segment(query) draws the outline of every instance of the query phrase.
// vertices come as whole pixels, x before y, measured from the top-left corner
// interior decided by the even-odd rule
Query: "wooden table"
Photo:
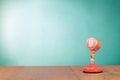
[[[105,66],[103,67],[104,71],[103,73],[99,73],[95,74],[94,72],[94,74],[84,73],[82,71],[83,67],[79,66],[74,66],[58,67],[50,67],[34,66],[30,66],[32,67],[26,66],[27,67],[22,66],[16,67],[18,66],[1,66],[0,69],[0,80],[120,80],[120,66]]]

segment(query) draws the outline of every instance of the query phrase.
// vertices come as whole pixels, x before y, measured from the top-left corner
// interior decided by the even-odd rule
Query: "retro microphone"
[[[87,41],[87,46],[90,50],[90,65],[86,67],[84,67],[83,72],[90,73],[96,73],[103,72],[103,71],[102,67],[99,67],[95,65],[95,62],[94,57],[95,53],[99,50],[101,46],[100,41],[95,39],[96,38],[89,38]]]

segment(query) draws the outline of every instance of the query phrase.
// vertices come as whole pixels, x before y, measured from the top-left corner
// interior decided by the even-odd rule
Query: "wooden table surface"
[[[103,73],[91,73],[93,74],[87,73],[83,73],[82,71],[83,67],[79,66],[74,66],[58,67],[50,67],[34,66],[18,66],[20,67],[16,66],[1,66],[0,69],[0,80],[120,80],[120,66],[105,66],[103,67],[104,71]]]

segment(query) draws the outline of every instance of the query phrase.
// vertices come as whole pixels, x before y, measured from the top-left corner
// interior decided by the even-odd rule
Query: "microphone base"
[[[103,68],[98,66],[93,65],[95,64],[91,64],[88,66],[84,67],[83,72],[88,73],[99,73],[103,72]]]

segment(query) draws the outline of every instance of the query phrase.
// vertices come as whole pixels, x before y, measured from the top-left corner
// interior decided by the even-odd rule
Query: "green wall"
[[[119,6],[120,2],[119,0],[3,0],[0,4],[0,36],[0,65],[8,65],[13,66],[11,65],[20,66],[60,66],[83,65],[88,65],[89,63],[89,51],[86,47],[86,40],[91,37],[94,37],[100,40],[102,45],[100,50],[99,50],[95,56],[96,64],[99,65],[119,65],[120,63],[120,42],[119,44],[120,38],[120,4]]]

